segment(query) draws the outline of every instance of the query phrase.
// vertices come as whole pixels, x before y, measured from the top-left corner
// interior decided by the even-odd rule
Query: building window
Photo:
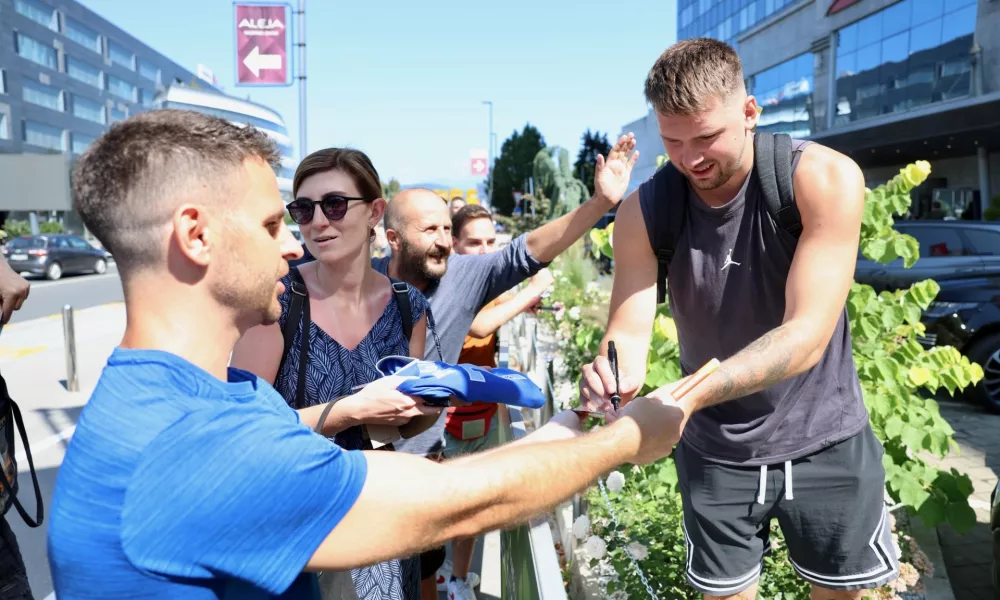
[[[8,112],[4,111],[0,111],[0,139],[8,140],[11,138],[10,127],[10,118]]]
[[[62,112],[65,108],[63,95],[62,91],[57,88],[39,83],[40,82],[28,79],[22,79],[22,98],[25,102]]]
[[[155,83],[160,84],[160,77],[161,77],[159,68],[145,60],[139,59],[138,62],[138,70],[140,75],[146,79]]]
[[[103,79],[103,74],[101,70],[71,56],[66,56],[66,64],[67,74],[78,81],[88,84],[98,89],[104,90]]]
[[[108,76],[108,91],[112,94],[118,97],[133,103],[137,101],[136,95],[137,93],[136,86],[133,84],[113,76]]]
[[[112,63],[117,64],[131,70],[135,71],[135,57],[133,53],[125,48],[110,40],[108,42],[108,49],[109,57]]]
[[[65,151],[63,131],[58,128],[42,124],[29,121],[24,121],[24,142],[31,145],[52,150]]]
[[[104,105],[100,103],[75,95],[74,94],[73,99],[72,114],[77,117],[101,124],[106,124],[106,114]]]
[[[77,22],[69,18],[65,18],[64,23],[64,30],[63,34],[69,39],[86,48],[100,54],[101,52],[101,43],[99,34]]]
[[[128,114],[127,110],[124,110],[113,105],[109,110],[111,123],[123,120],[128,118]]]
[[[58,19],[54,8],[42,3],[37,0],[14,0],[14,4],[16,12],[46,27],[55,31],[58,29]]]
[[[839,125],[866,118],[903,111],[940,101],[969,95],[971,88],[971,68],[969,56],[976,24],[976,0],[903,0],[838,31],[836,59],[836,78],[837,108],[835,123]]]
[[[145,89],[139,89],[139,102],[142,106],[147,107],[152,106],[153,97],[153,93]]]
[[[82,154],[97,138],[94,137],[74,132],[71,135],[71,150],[74,155]]]
[[[4,70],[0,69],[0,94],[7,94],[6,79],[6,75]]]
[[[15,49],[19,56],[40,65],[56,70],[57,68],[57,54],[55,48],[51,46],[17,32],[15,32]]]
[[[763,109],[757,127],[759,131],[787,133],[795,137],[804,137],[812,134],[812,100],[814,77],[814,59],[812,53],[806,53],[754,75],[751,92],[756,98],[757,102]]]

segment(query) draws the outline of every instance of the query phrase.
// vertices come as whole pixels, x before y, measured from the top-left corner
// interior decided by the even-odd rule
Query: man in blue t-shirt
[[[485,454],[441,464],[403,453],[345,451],[323,438],[319,418],[323,405],[294,412],[265,380],[227,366],[232,347],[246,329],[279,318],[280,280],[302,251],[283,222],[284,210],[273,169],[281,157],[268,137],[252,127],[240,128],[220,119],[191,111],[156,110],[116,123],[74,164],[73,201],[88,228],[117,259],[126,301],[127,328],[81,415],[57,479],[48,531],[50,565],[58,599],[319,598],[315,571],[343,570],[416,553],[457,536],[469,536],[521,522],[561,502],[621,462],[648,463],[668,454],[674,442],[656,432],[677,429],[675,406],[655,400],[634,400],[616,423],[582,436],[577,415],[568,410],[521,441]],[[399,378],[386,377],[362,389],[353,401],[378,402],[398,393]],[[331,226],[319,212],[313,222]],[[361,203],[350,210],[371,210]]]

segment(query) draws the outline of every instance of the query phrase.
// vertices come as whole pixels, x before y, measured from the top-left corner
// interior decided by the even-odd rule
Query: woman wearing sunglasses
[[[358,388],[382,376],[375,368],[378,359],[392,354],[423,358],[429,311],[428,302],[419,291],[398,281],[395,290],[391,281],[370,267],[370,248],[375,229],[386,209],[380,179],[368,156],[357,150],[330,148],[308,155],[297,168],[293,183],[294,200],[286,206],[291,219],[299,225],[306,248],[316,260],[293,267],[283,281],[286,290],[279,298],[283,311],[278,323],[249,329],[236,346],[230,363],[270,381],[292,407],[298,409],[345,397],[345,401],[332,403],[323,431],[339,431],[333,441],[346,449],[370,449],[392,438],[396,427],[404,426],[408,437],[433,425],[441,409],[422,405],[400,394],[397,400],[359,398],[351,395]],[[326,573],[320,579],[326,600],[419,600],[420,557],[391,561],[345,573]],[[403,330],[407,321],[413,329],[408,339]],[[391,443],[378,449],[391,450]],[[303,330],[309,334],[303,345]]]

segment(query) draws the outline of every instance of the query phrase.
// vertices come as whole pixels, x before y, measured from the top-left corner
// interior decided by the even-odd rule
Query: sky
[[[585,129],[609,133],[609,140],[620,134],[623,126],[649,112],[642,91],[646,74],[658,55],[676,40],[676,0],[636,0],[612,3],[594,0],[505,0],[483,3],[472,0],[312,0],[306,3],[307,151],[333,146],[350,146],[368,153],[384,182],[395,176],[403,185],[428,182],[471,188],[483,180],[470,174],[471,151],[489,148],[489,108],[481,102],[491,100],[497,151],[510,134],[530,123],[540,130],[547,144],[566,147],[574,161]],[[282,114],[298,150],[298,88],[235,87],[234,12],[228,0],[169,0],[169,9],[152,10],[151,2],[131,0],[80,0],[86,6],[193,73],[200,62],[213,70],[224,92],[267,105]]]

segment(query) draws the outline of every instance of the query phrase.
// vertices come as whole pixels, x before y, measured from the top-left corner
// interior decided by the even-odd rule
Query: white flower
[[[592,281],[587,283],[585,290],[586,293],[594,293],[599,290],[599,286],[597,282]]]
[[[628,600],[629,596],[625,590],[619,590],[609,595],[609,600]]]
[[[567,314],[570,320],[577,321],[580,319],[580,314],[581,312],[579,306],[575,306],[570,308]]]
[[[648,556],[648,549],[642,544],[638,542],[631,542],[627,547],[628,552],[635,560],[640,561],[645,560]]]
[[[632,473],[637,474],[641,473],[641,468],[637,465],[633,465],[631,469]]]
[[[590,527],[590,522],[587,515],[580,515],[574,522],[572,526],[572,532],[575,538],[579,540],[583,540],[587,538]]]
[[[606,485],[609,491],[614,494],[621,492],[624,487],[625,481],[624,475],[618,471],[613,471],[608,476],[606,480]]]
[[[584,548],[587,555],[591,558],[599,560],[605,556],[606,552],[606,544],[604,540],[596,535],[592,535],[587,540]]]

